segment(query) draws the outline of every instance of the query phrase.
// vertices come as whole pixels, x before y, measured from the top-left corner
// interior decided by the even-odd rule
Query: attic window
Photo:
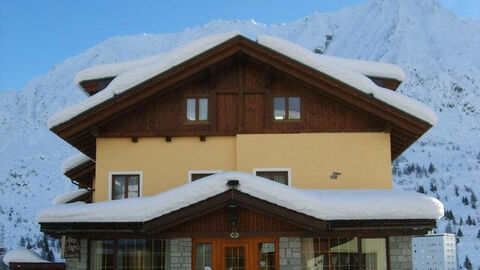
[[[188,121],[207,121],[208,119],[208,98],[204,97],[196,97],[194,98],[187,98],[186,101],[186,117]]]
[[[273,107],[274,120],[301,120],[301,101],[300,97],[295,96],[287,97],[281,96],[283,97],[274,97],[273,99],[274,109]]]

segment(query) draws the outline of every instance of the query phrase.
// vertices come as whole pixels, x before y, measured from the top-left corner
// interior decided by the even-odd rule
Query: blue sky
[[[367,0],[310,0],[302,1],[280,0],[228,0],[223,1],[215,0],[204,1],[196,0],[177,1],[173,0],[116,0],[84,0],[80,1],[70,0],[0,0],[0,91],[9,89],[20,90],[28,80],[46,73],[55,65],[70,57],[74,56],[94,45],[110,37],[142,33],[165,33],[178,32],[186,28],[203,24],[215,19],[251,19],[268,24],[294,21],[315,11],[324,12],[335,11],[343,7],[360,4]],[[480,0],[438,0],[442,5],[463,17],[480,17]]]

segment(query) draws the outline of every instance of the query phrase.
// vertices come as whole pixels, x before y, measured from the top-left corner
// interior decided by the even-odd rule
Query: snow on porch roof
[[[206,177],[201,179],[153,196],[110,201],[87,204],[78,202],[64,205],[55,205],[48,207],[37,214],[36,219],[39,223],[75,222],[145,222],[207,199],[224,192],[228,190],[227,180],[239,180],[238,190],[249,195],[297,212],[323,220],[381,220],[404,219],[438,219],[442,217],[444,212],[442,203],[438,200],[420,193],[391,190],[304,190],[291,187],[263,178],[240,172],[225,172]]]
[[[64,161],[61,166],[62,173],[64,174],[70,170],[82,164],[86,163],[90,161],[94,162],[94,161],[82,153],[78,153],[69,157],[65,160]]]
[[[22,262],[35,263],[49,263],[49,261],[45,260],[44,260],[35,252],[29,249],[14,249],[16,250],[11,250],[6,253],[3,257],[3,262],[8,266],[10,265],[9,264],[14,262],[18,263]]]
[[[68,121],[84,112],[101,104],[145,81],[154,77],[214,47],[240,35],[237,31],[223,34],[213,35],[198,39],[172,50],[165,54],[129,63],[107,65],[82,72],[76,77],[76,81],[83,80],[96,73],[101,77],[109,77],[113,74],[119,73],[108,86],[103,90],[81,102],[65,109],[49,119],[48,125],[50,129]],[[429,107],[413,99],[390,90],[378,86],[369,79],[363,73],[373,74],[380,69],[380,64],[369,65],[367,61],[357,62],[328,57],[322,57],[298,45],[282,39],[270,36],[258,36],[257,43],[310,67],[347,84],[360,91],[371,95],[375,98],[430,124],[435,125],[437,121],[437,116]],[[394,76],[400,79],[404,78],[404,73],[400,74],[392,65],[386,68],[386,64],[382,66],[386,73],[392,72]]]

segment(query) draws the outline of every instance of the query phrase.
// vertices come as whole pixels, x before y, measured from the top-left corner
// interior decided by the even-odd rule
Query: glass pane
[[[195,269],[198,270],[205,270],[205,267],[209,267],[212,268],[212,244],[210,243],[197,243],[196,246],[196,258]]]
[[[245,248],[243,247],[226,247],[225,258],[226,262],[225,266],[226,266],[225,270],[244,270],[245,268]]]
[[[191,176],[191,180],[192,182],[199,179],[203,178],[207,176],[213,175],[213,173],[192,173]]]
[[[274,119],[277,120],[284,120],[286,116],[285,107],[285,97],[274,97]]]
[[[118,239],[117,264],[117,269],[122,270],[142,270],[165,269],[165,241],[156,239]]]
[[[126,198],[125,197],[125,186],[126,176],[113,176],[113,194],[112,198],[113,200]]]
[[[90,241],[90,269],[107,270],[113,269],[113,263],[114,255],[113,257],[114,244],[114,240],[103,240],[99,241]]]
[[[289,119],[294,120],[302,119],[301,118],[301,112],[300,97],[289,97],[288,103],[289,107]]]
[[[200,98],[199,101],[199,119],[197,120],[208,120],[208,99],[206,98]]]
[[[382,270],[387,269],[386,254],[386,239],[382,238],[376,238],[374,239],[362,239],[362,249],[363,265],[363,269],[370,270]]]
[[[132,176],[128,176],[128,198],[139,197],[139,176],[137,175],[130,175]]]
[[[266,178],[282,184],[288,185],[288,172],[286,171],[257,171],[256,174],[258,176]]]
[[[275,243],[259,243],[259,268],[257,269],[264,270],[274,270],[275,268]]]
[[[195,121],[196,119],[196,99],[192,98],[188,98],[187,101],[187,119],[191,121]]]
[[[358,253],[358,241],[356,237],[344,238],[339,238],[333,237],[331,238],[303,238],[301,247],[302,251],[302,269],[315,270],[343,269],[354,270],[359,270]]]

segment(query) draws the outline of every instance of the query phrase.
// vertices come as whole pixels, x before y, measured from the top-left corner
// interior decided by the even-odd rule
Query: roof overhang
[[[389,190],[303,190],[283,185],[260,177],[238,172],[228,172],[213,175],[153,196],[87,204],[54,205],[40,212],[37,216],[42,231],[51,234],[97,233],[108,232],[122,233],[159,234],[169,229],[232,204],[260,213],[296,226],[311,233],[325,233],[337,231],[387,230],[414,231],[430,229],[435,225],[435,220],[443,215],[443,206],[437,199],[422,194]],[[232,180],[238,180],[238,186],[233,187],[226,184]]]
[[[42,232],[55,236],[66,235],[91,235],[110,234],[154,235],[158,236],[169,229],[232,204],[261,213],[298,227],[313,235],[342,234],[362,233],[369,232],[383,234],[408,235],[422,235],[436,226],[436,221],[431,219],[387,220],[335,220],[327,221],[312,217],[266,201],[236,190],[229,190],[203,201],[191,205],[145,222],[44,222],[40,223]]]
[[[389,124],[384,129],[391,133],[392,160],[396,158],[429,129],[432,125],[424,120],[414,116],[353,87],[292,58],[242,36],[237,35],[137,85],[112,97],[97,105],[86,110],[67,121],[61,123],[52,127],[51,130],[66,141],[91,158],[95,160],[95,153],[96,137],[102,136],[102,132],[98,127],[108,122],[120,113],[125,113],[145,103],[152,97],[160,94],[167,89],[178,87],[195,74],[207,70],[210,66],[236,54],[245,55],[274,67],[276,71],[280,72],[299,81],[324,95],[336,100],[353,106],[374,115]]]

